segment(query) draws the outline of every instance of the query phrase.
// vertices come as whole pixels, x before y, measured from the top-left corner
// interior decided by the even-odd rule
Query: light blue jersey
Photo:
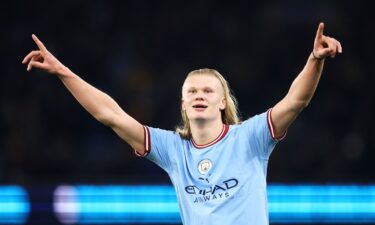
[[[144,127],[145,139],[146,157],[164,169],[168,174],[175,188],[179,204],[183,225],[243,225],[247,224],[262,225],[269,225],[266,186],[266,178],[268,159],[278,140],[274,136],[269,111],[253,117],[238,125],[224,125],[221,134],[213,141],[205,145],[198,145],[192,140],[184,140],[175,132],[154,128]]]

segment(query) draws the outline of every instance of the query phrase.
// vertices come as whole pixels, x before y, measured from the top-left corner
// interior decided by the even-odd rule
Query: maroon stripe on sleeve
[[[150,134],[149,128],[146,126],[144,126],[145,132],[145,156],[146,156],[150,153],[151,149],[151,145]]]
[[[144,152],[145,153],[141,154],[135,150],[134,151],[135,155],[139,157],[143,157],[147,156],[150,152],[151,148],[150,141],[150,137],[149,128],[147,126],[143,126],[144,140]]]
[[[286,137],[287,131],[286,129],[283,134],[279,137],[276,137],[275,133],[274,132],[274,125],[273,125],[271,116],[272,108],[270,108],[267,112],[267,121],[269,130],[272,137],[274,139],[278,141],[284,140],[283,139]]]

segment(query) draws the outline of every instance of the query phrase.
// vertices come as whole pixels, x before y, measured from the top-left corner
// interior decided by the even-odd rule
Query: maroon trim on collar
[[[227,124],[223,124],[223,128],[221,132],[217,138],[216,138],[212,141],[206,144],[202,144],[202,145],[196,143],[193,138],[191,139],[192,141],[193,146],[198,149],[206,148],[207,147],[211,146],[220,141],[220,140],[224,138],[224,137],[227,133],[229,129],[229,125]]]

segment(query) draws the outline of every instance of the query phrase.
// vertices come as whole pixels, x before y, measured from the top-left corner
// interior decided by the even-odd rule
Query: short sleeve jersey
[[[270,116],[271,109],[268,111],[250,118],[238,125],[224,125],[221,134],[213,141],[205,145],[198,145],[192,140],[183,139],[175,132],[144,126],[146,157],[167,172],[175,188],[183,224],[188,225],[205,225],[209,224],[222,225],[243,225],[247,224],[262,225],[269,225],[266,186],[266,179],[268,159],[278,140],[282,139],[285,135],[278,139],[273,134],[273,128]]]

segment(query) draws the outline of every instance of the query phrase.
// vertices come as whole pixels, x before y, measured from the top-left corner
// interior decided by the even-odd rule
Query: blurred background
[[[319,87],[311,103],[289,129],[287,138],[278,144],[270,159],[268,173],[268,183],[273,184],[279,183],[296,184],[306,183],[323,184],[370,184],[375,182],[374,109],[374,51],[375,47],[374,16],[368,1],[208,1],[138,1],[5,1],[0,10],[1,37],[0,96],[0,185],[19,185],[27,189],[33,200],[44,203],[33,210],[45,213],[51,207],[51,193],[58,184],[93,184],[97,185],[114,184],[171,184],[165,172],[147,160],[138,158],[132,154],[131,148],[108,128],[96,121],[79,105],[56,77],[37,70],[26,72],[26,66],[21,64],[23,57],[36,47],[31,38],[32,33],[36,34],[59,60],[88,82],[112,96],[124,110],[142,123],[154,127],[173,130],[180,121],[180,90],[185,77],[190,71],[201,68],[215,68],[227,78],[239,102],[242,119],[264,112],[283,98],[293,80],[302,69],[312,49],[315,35],[319,22],[325,22],[324,34],[337,38],[342,44],[344,53],[333,59],[327,59]],[[30,219],[38,220],[34,212]]]

